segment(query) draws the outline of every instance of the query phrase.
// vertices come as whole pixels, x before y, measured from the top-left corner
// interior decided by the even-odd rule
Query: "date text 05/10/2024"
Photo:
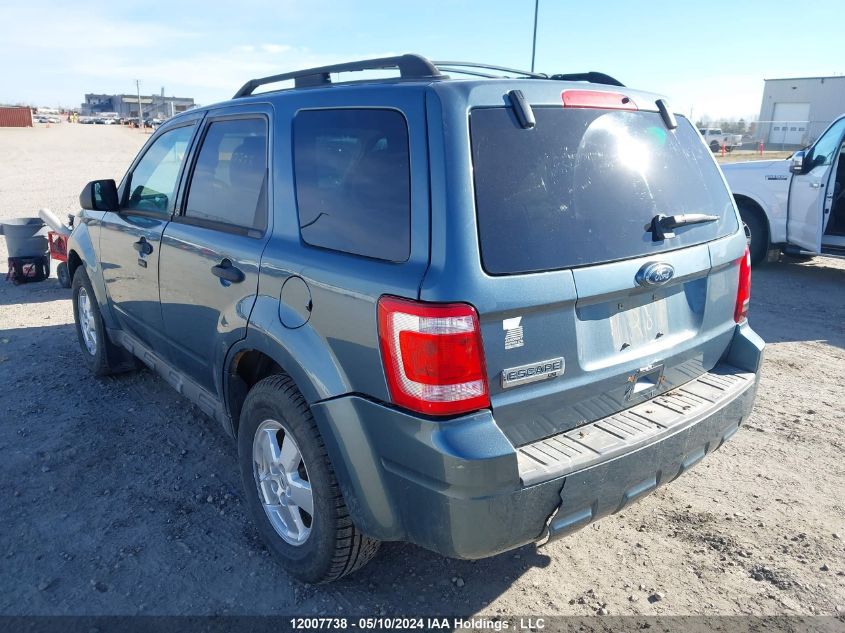
[[[469,618],[427,617],[366,617],[355,619],[331,617],[299,617],[289,619],[293,630],[346,630],[350,629],[367,630],[486,630],[493,631],[516,630],[543,630],[545,626],[545,619],[540,617],[496,618],[473,617]]]

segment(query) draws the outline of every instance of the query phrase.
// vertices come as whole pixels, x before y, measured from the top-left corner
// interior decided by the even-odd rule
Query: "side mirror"
[[[801,150],[795,152],[792,156],[792,161],[790,167],[790,171],[794,174],[802,174],[804,167],[805,151]]]
[[[119,203],[116,184],[113,179],[92,181],[85,185],[79,197],[80,205],[82,209],[98,211],[115,211],[119,208]]]

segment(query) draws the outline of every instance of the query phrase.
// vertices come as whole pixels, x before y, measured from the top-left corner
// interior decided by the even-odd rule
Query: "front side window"
[[[147,150],[130,175],[127,199],[121,210],[150,212],[168,215],[173,212],[173,202],[178,182],[179,172],[194,130],[193,124],[164,132]]]
[[[810,162],[813,168],[820,166],[831,165],[837,150],[842,142],[843,134],[845,134],[845,118],[841,118],[836,122],[821,136],[813,147]]]
[[[267,224],[267,126],[264,118],[250,118],[215,121],[209,124],[196,161],[187,198],[185,217],[220,223],[237,227],[263,232]]]
[[[407,124],[402,114],[396,111],[380,109],[331,109],[299,112],[294,121],[294,163],[297,201],[301,237],[307,244],[358,255],[396,262],[406,261],[410,254],[410,166]]]

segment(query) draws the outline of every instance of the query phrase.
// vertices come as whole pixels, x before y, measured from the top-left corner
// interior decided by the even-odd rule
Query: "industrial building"
[[[81,105],[81,114],[87,116],[95,116],[101,113],[116,113],[118,117],[138,117],[139,113],[138,103],[139,99],[138,94],[119,94],[115,95],[101,94],[85,94],[85,100]],[[162,89],[162,95],[140,95],[141,108],[144,118],[167,118],[194,107],[195,103],[193,98],[173,97],[164,96]]]
[[[820,135],[831,122],[845,112],[845,76],[766,79],[765,83],[756,136],[770,147],[780,147],[794,149],[808,145]]]

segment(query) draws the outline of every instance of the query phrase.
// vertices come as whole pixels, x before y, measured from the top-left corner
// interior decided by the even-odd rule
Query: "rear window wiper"
[[[652,232],[652,241],[660,241],[670,238],[675,237],[674,229],[682,226],[715,222],[720,220],[720,216],[698,213],[693,213],[689,214],[681,214],[668,216],[660,214],[656,215],[645,227],[646,232]]]

